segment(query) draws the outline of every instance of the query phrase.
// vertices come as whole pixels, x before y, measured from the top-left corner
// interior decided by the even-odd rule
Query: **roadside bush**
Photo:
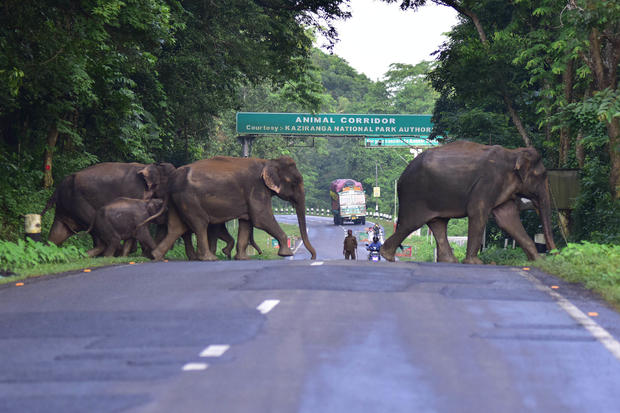
[[[549,273],[557,275],[568,281],[581,283],[587,288],[599,293],[608,301],[620,309],[620,245],[609,245],[584,242],[579,244],[570,243],[556,255],[550,255],[544,260],[538,261],[534,264]]]
[[[29,240],[19,240],[15,243],[8,241],[0,241],[0,271],[7,273],[41,264],[52,263],[64,263],[76,260],[88,256],[84,250],[72,246],[68,246],[61,248],[54,245],[47,245],[27,239]]]
[[[543,267],[550,272],[554,273],[561,272],[564,278],[571,282],[582,282],[589,288],[600,286],[609,286],[618,285],[620,288],[620,245],[613,245],[597,244],[583,241],[585,242],[579,244],[569,243],[559,254],[548,256]]]
[[[491,246],[479,254],[480,259],[486,264],[500,265],[517,266],[524,265],[522,264],[528,261],[526,255],[521,248],[505,248],[507,249],[495,246]]]

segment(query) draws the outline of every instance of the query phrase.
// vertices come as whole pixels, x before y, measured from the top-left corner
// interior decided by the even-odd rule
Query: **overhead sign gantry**
[[[244,156],[249,156],[252,140],[258,135],[311,136],[336,137],[366,137],[366,146],[431,146],[426,139],[432,130],[431,115],[389,114],[321,114],[295,113],[272,113],[238,112],[236,118],[236,130],[244,146]]]

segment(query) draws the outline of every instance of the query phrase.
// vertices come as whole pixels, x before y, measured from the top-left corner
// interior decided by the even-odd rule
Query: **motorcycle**
[[[380,255],[379,250],[378,248],[374,248],[367,245],[367,250],[369,251],[368,256],[368,260],[372,262],[379,262],[381,259]]]

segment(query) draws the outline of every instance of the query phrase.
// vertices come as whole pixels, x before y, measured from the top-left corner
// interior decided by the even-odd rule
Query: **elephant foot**
[[[437,261],[438,262],[454,263],[458,263],[458,261],[454,255],[446,255],[442,256],[438,256]]]
[[[393,262],[395,261],[394,254],[395,253],[390,253],[381,248],[380,251],[380,255],[388,261]]]
[[[288,247],[281,247],[278,252],[278,255],[284,257],[293,256],[294,254],[290,248]]]
[[[236,254],[234,258],[236,260],[248,260],[251,258],[246,254]]]
[[[217,256],[209,252],[203,255],[198,257],[199,260],[204,261],[216,261],[218,260]]]
[[[474,257],[466,257],[463,261],[464,264],[470,264],[479,265],[483,265],[484,263],[476,256],[472,256]]]
[[[158,249],[154,249],[156,250],[151,251],[151,258],[156,261],[158,261],[162,260],[165,254],[164,254],[160,251]]]
[[[90,257],[95,257],[100,255],[104,250],[104,248],[102,247],[96,247],[87,251],[87,255]]]
[[[222,252],[230,261],[231,258],[231,252],[233,248],[232,247],[230,248],[227,247],[223,249]]]

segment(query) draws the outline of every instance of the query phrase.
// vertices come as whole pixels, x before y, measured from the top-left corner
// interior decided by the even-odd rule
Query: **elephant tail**
[[[44,208],[40,214],[42,216],[50,209],[55,206],[56,203],[58,198],[58,188],[56,188],[54,192],[47,202],[46,206]]]
[[[168,197],[164,198],[164,203],[163,201],[162,206],[159,211],[145,220],[136,227],[137,228],[138,228],[146,224],[162,215],[167,209]]]
[[[251,226],[250,231],[250,243],[256,250],[259,255],[262,255],[262,249],[255,243],[253,232],[254,228],[255,227]]]
[[[95,218],[94,218],[91,223],[89,227],[86,231],[86,234],[90,233],[92,230],[94,226],[95,220]]]

